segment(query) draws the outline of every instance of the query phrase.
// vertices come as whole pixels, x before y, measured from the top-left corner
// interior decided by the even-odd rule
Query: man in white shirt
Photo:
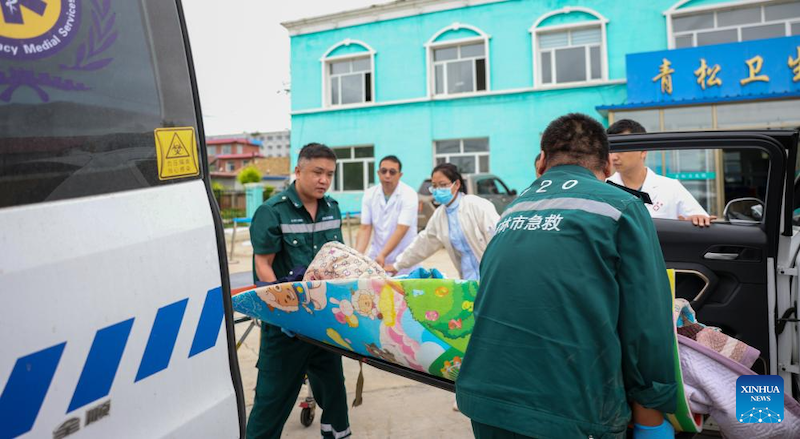
[[[418,208],[419,204],[417,192],[408,185],[400,181],[402,174],[402,164],[396,156],[390,155],[380,160],[378,170],[380,185],[368,189],[365,193],[362,201],[361,222],[357,237],[356,249],[361,253],[365,253],[372,237],[368,256],[376,261],[381,266],[394,263],[396,258],[414,239],[417,233]]]
[[[645,205],[652,218],[676,219],[690,221],[696,226],[705,227],[710,226],[712,219],[691,194],[678,180],[656,174],[644,164],[647,155],[647,151],[629,151],[610,154],[612,164],[616,172],[607,180],[646,193],[650,196],[652,203]],[[608,134],[620,134],[645,133],[646,131],[642,125],[630,119],[622,119],[611,125],[607,130]]]

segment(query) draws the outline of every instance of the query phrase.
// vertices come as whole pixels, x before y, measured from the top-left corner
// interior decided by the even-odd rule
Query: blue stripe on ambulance
[[[212,347],[216,344],[219,333],[219,329],[224,317],[224,308],[222,291],[221,287],[208,291],[205,301],[193,342],[190,350],[189,357],[190,358]]]
[[[9,439],[22,435],[32,429],[46,396],[67,342],[64,342],[18,358],[0,397],[0,439]],[[107,396],[110,392],[135,319],[132,318],[101,329],[97,331],[66,413],[69,413]],[[168,368],[189,299],[187,298],[158,309],[134,383],[140,381],[162,370]],[[222,289],[218,287],[207,292],[190,351],[189,358],[215,346],[224,316]]]
[[[158,372],[167,368],[173,351],[188,300],[188,298],[163,307],[159,309],[151,330],[149,338],[135,380],[137,382]]]
[[[135,319],[131,319],[115,324],[97,331],[75,391],[66,413],[84,406],[108,395],[112,385]]]
[[[8,382],[3,392],[0,396],[0,439],[12,438],[29,431],[32,427],[38,414],[62,355],[66,342],[65,342],[19,358],[16,362]]]

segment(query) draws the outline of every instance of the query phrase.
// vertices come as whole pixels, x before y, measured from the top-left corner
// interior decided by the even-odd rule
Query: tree
[[[263,196],[263,200],[265,201],[270,198],[273,194],[275,190],[275,187],[270,185],[265,185],[264,188]]]
[[[212,191],[218,203],[221,203],[221,200],[222,194],[224,190],[224,186],[220,183],[216,181],[215,181],[213,182],[212,183]]]
[[[243,185],[249,183],[256,183],[261,181],[261,175],[257,168],[253,166],[248,166],[240,171],[237,177],[239,182]]]

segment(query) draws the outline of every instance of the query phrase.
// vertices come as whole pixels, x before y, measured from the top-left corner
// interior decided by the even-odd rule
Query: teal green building
[[[782,52],[780,65],[766,58],[763,68],[786,70],[767,89],[700,87],[686,67],[668,79],[676,92],[665,93],[659,76],[662,60],[675,56],[693,62],[708,58],[711,68],[716,46],[732,47],[733,54],[741,44],[754,51],[780,40],[789,59],[800,54],[800,1],[654,0],[650,1],[472,0],[406,0],[286,23],[291,39],[292,129],[291,147],[293,164],[301,145],[314,141],[333,146],[340,158],[332,195],[341,202],[342,211],[358,211],[363,191],[376,182],[376,160],[393,153],[403,161],[404,181],[417,188],[437,163],[447,161],[457,164],[465,173],[489,172],[498,176],[512,189],[522,190],[534,179],[534,161],[542,132],[550,121],[568,112],[584,112],[607,124],[625,116],[637,119],[650,131],[800,126],[800,85]],[[686,177],[693,192],[713,191],[722,172],[708,172],[717,160],[687,158],[680,169],[658,168],[662,173]],[[738,81],[722,77],[735,69],[722,65],[720,74],[726,87]],[[700,198],[714,211],[714,193]],[[726,59],[722,61],[744,65],[745,60]],[[789,52],[797,40],[798,53]],[[718,114],[729,114],[729,120],[719,119]]]

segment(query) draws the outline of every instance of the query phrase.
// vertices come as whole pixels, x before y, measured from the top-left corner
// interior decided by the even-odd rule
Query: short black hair
[[[572,164],[581,166],[594,171],[603,169],[609,161],[609,148],[608,139],[604,127],[596,120],[584,114],[578,113],[571,113],[560,117],[550,123],[543,133],[541,144],[541,149],[545,154],[545,162],[547,168],[558,165]]]
[[[635,134],[646,133],[646,129],[639,123],[633,120],[629,119],[622,119],[615,122],[607,129],[607,134],[614,135],[616,134],[629,133]]]
[[[438,165],[432,170],[431,175],[437,172],[440,172],[452,182],[460,181],[460,191],[466,194],[466,185],[462,175],[459,171],[457,166],[451,163],[443,163]]]
[[[337,158],[333,150],[327,146],[323,144],[313,142],[303,146],[299,153],[298,160],[298,164],[304,160],[309,160],[321,158],[333,160],[335,162]]]
[[[397,164],[400,172],[402,172],[402,164],[398,157],[394,155],[390,155],[383,157],[379,162],[379,167],[384,161],[388,161],[393,162]]]

